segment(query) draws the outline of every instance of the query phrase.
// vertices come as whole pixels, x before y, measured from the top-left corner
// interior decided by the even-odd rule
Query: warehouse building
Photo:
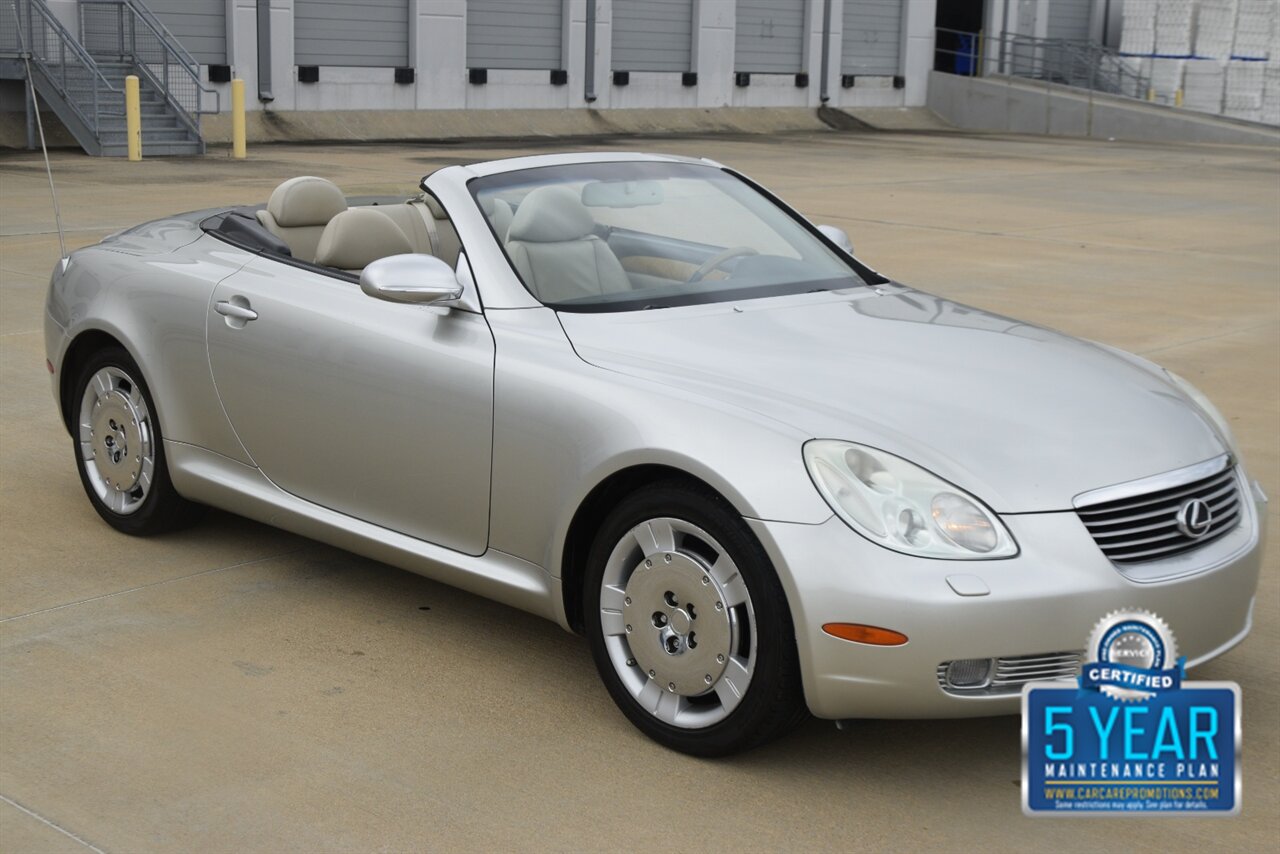
[[[623,110],[707,111],[723,108],[818,108],[929,107],[930,76],[936,69],[962,75],[1011,74],[1079,85],[1046,62],[1066,55],[1055,44],[1119,47],[1123,31],[1130,44],[1149,18],[1154,39],[1157,7],[1162,38],[1190,39],[1191,11],[1200,3],[1236,10],[1257,0],[617,0],[20,0],[0,13],[0,79],[0,111],[30,114],[17,61],[24,35],[57,73],[85,79],[45,86],[81,100],[61,110],[52,91],[40,94],[87,149],[118,154],[123,141],[118,92],[130,65],[152,75],[153,109],[144,111],[143,133],[153,153],[189,153],[229,133],[230,80],[245,80],[251,132],[262,138],[326,138],[340,125],[346,138],[431,137],[424,111],[466,111],[479,117],[476,136],[494,132],[495,112],[548,110],[581,117]],[[1129,94],[1182,102],[1183,64],[1153,60],[1134,66]],[[1200,76],[1195,78],[1196,99],[1212,102]],[[22,121],[12,121],[2,144],[13,144]],[[581,125],[570,124],[544,132],[572,132]],[[1263,80],[1262,67],[1243,69]],[[92,72],[73,66],[97,62]],[[1187,17],[1180,30],[1168,22]]]

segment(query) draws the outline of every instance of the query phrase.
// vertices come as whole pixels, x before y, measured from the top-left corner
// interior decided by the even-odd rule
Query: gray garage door
[[[562,50],[562,22],[563,0],[468,0],[466,5],[467,19],[467,66],[473,68],[520,69],[561,69],[564,65]]]
[[[294,9],[295,45],[295,63],[299,65],[319,65],[361,67],[402,67],[408,65],[408,0],[295,0]]]
[[[734,70],[761,73],[796,73],[804,70],[805,0],[738,0],[736,11],[736,29]]]
[[[845,0],[843,13],[841,71],[846,74],[893,76],[900,72],[900,60],[902,4],[894,0]]]
[[[205,64],[227,64],[226,26],[226,0],[146,0],[146,5],[189,53],[199,62]]]
[[[657,71],[691,71],[693,0],[614,0],[612,8],[612,66],[614,70]]]
[[[1091,8],[1093,0],[1053,0],[1049,4],[1049,14],[1047,26],[1047,36],[1051,38],[1075,40],[1088,40]]]

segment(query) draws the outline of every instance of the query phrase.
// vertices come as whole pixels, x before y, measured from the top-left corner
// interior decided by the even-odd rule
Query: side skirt
[[[170,475],[177,491],[184,497],[365,556],[558,622],[552,577],[542,567],[493,549],[479,556],[471,556],[427,543],[306,501],[279,488],[258,469],[193,445],[165,440],[165,447]]]

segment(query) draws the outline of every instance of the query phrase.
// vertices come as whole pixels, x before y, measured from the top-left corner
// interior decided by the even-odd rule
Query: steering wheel
[[[743,256],[758,255],[757,250],[747,246],[737,246],[728,248],[718,253],[700,265],[685,282],[688,283],[695,283],[700,281],[708,274],[719,267],[727,261],[737,257]]]

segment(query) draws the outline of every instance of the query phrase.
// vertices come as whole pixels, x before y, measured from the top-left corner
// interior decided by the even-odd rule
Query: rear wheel
[[[762,548],[737,513],[717,495],[679,482],[648,487],[623,501],[602,526],[591,553],[585,596],[587,629],[597,667],[613,699],[633,723],[653,739],[673,749],[699,756],[719,756],[747,749],[781,735],[804,715],[793,629],[783,590]]]
[[[109,347],[91,356],[82,367],[75,384],[75,449],[79,476],[92,505],[102,518],[119,531],[135,535],[157,534],[185,526],[197,519],[204,508],[182,499],[174,489],[167,472],[162,435],[151,398],[135,362],[123,348]]]

